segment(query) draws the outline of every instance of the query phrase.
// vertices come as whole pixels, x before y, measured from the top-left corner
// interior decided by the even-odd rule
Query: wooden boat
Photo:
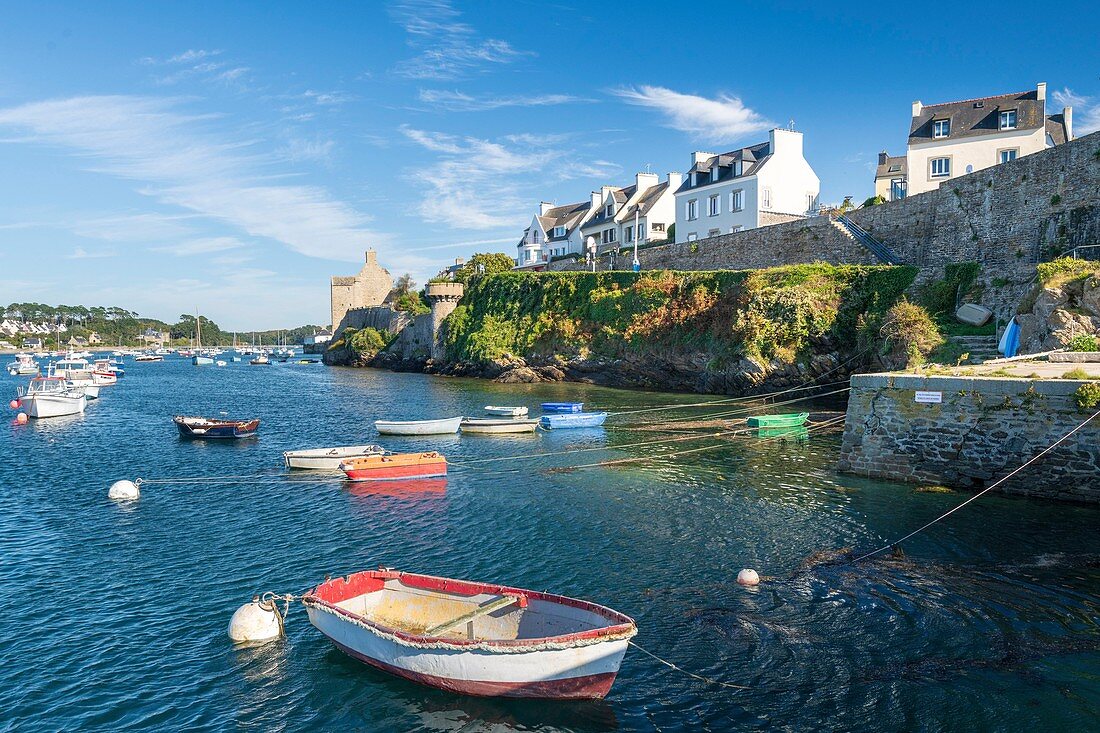
[[[57,417],[83,413],[86,407],[87,399],[84,388],[70,385],[63,377],[33,377],[25,388],[20,388],[18,392],[18,400],[21,409],[25,410],[28,416],[36,418]]]
[[[631,617],[595,603],[549,593],[496,585],[381,569],[328,580],[307,592],[303,599],[311,623],[343,652],[378,669],[421,684],[465,695],[563,699],[599,699],[608,695],[631,639],[638,631]]]
[[[543,415],[540,419],[540,425],[547,429],[562,429],[585,428],[602,426],[608,415],[605,411],[595,413],[583,413],[548,415]]]
[[[375,454],[345,460],[338,465],[350,481],[380,481],[445,476],[447,472],[447,463],[445,457],[434,451],[429,452],[400,454]]]
[[[583,409],[583,403],[563,402],[543,402],[541,406],[542,411],[548,413],[580,413]]]
[[[493,406],[489,405],[484,407],[484,411],[490,414],[494,415],[518,417],[526,416],[528,413],[528,408],[525,406],[514,407],[506,406]]]
[[[539,424],[539,419],[510,418],[506,419],[492,418],[465,418],[461,424],[462,433],[497,434],[507,434],[535,432]]]
[[[340,464],[349,459],[384,453],[385,449],[377,445],[359,445],[289,451],[283,453],[285,465],[289,468],[336,471],[340,469]]]
[[[793,427],[803,425],[809,416],[808,412],[794,413],[767,415],[750,416],[747,420],[748,426],[761,428],[782,427]]]
[[[188,438],[217,439],[236,439],[254,436],[258,429],[260,420],[256,419],[245,420],[176,416],[172,419],[177,427],[181,437]]]
[[[431,420],[409,421],[389,421],[379,420],[374,423],[376,429],[380,434],[399,435],[426,435],[453,434],[458,432],[463,417],[459,417]]]

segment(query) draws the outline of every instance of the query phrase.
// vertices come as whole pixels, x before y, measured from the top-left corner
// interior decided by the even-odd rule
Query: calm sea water
[[[962,496],[915,493],[911,487],[838,476],[833,469],[839,438],[828,434],[793,444],[736,439],[718,450],[648,463],[563,472],[551,468],[672,449],[628,447],[664,434],[623,429],[709,411],[643,413],[614,421],[607,429],[512,437],[376,438],[372,419],[478,414],[484,405],[575,399],[609,410],[698,400],[694,397],[624,392],[573,385],[506,386],[476,381],[297,365],[204,367],[171,361],[128,365],[128,375],[78,418],[47,420],[0,429],[0,728],[45,730],[680,731],[748,729],[815,730],[1080,730],[1100,727],[1100,565],[1097,509],[987,497],[906,546],[907,557],[848,567],[798,568],[811,553],[847,546],[868,549],[911,529],[961,500]],[[256,591],[299,592],[324,577],[379,566],[550,590],[603,603],[635,617],[641,646],[694,672],[752,688],[742,692],[699,683],[631,649],[607,701],[563,704],[464,698],[393,679],[343,656],[310,626],[300,606],[291,610],[286,641],[239,651],[225,636],[229,616]],[[147,486],[137,504],[120,506],[105,498],[109,484],[118,479],[280,474],[283,449],[377,441],[393,449],[439,449],[452,460],[558,452],[562,454],[458,468],[435,490],[277,479],[234,484],[199,482]],[[260,438],[230,445],[180,441],[170,420],[173,413],[219,414],[262,418]],[[739,588],[733,578],[746,565],[774,578],[755,591]],[[18,383],[4,374],[5,395]]]

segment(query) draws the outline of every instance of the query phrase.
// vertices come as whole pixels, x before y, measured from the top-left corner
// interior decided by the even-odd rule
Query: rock
[[[542,379],[546,381],[562,381],[565,379],[566,375],[564,371],[556,366],[550,365],[537,368],[537,372]]]
[[[1041,321],[1049,321],[1054,312],[1063,308],[1069,304],[1069,297],[1067,293],[1060,288],[1044,288],[1037,297],[1034,305],[1032,311]]]
[[[1080,307],[1091,315],[1100,317],[1100,278],[1094,275],[1087,279],[1083,286],[1082,293],[1079,300]]]
[[[1066,346],[1075,336],[1096,334],[1100,329],[1100,319],[1088,315],[1067,310],[1056,310],[1049,319],[1050,332],[1043,345],[1047,349],[1061,348]]]
[[[542,381],[538,373],[534,369],[525,366],[509,369],[496,377],[495,381],[499,383],[509,384],[520,383],[536,383]]]
[[[1042,344],[1047,332],[1044,327],[1040,333],[1040,326],[1044,326],[1036,315],[1032,314],[1016,315],[1016,321],[1020,329],[1019,341],[1020,345],[1019,353],[1036,353],[1042,350]]]

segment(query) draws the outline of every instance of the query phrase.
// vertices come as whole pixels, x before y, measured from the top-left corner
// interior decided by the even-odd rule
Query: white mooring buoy
[[[283,635],[283,627],[282,618],[274,601],[261,601],[259,596],[253,596],[252,601],[239,607],[232,616],[228,629],[228,634],[231,640],[236,643],[259,643],[275,640]]]
[[[120,480],[112,484],[109,489],[108,498],[117,501],[128,501],[137,500],[140,495],[140,490],[136,483],[128,480]]]
[[[737,581],[740,585],[747,586],[757,586],[760,582],[760,577],[755,569],[747,568],[740,570],[737,576]]]

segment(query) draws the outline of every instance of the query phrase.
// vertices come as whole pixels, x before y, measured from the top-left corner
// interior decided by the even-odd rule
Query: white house
[[[1058,114],[1047,115],[1046,82],[1040,82],[1034,90],[931,105],[914,102],[904,170],[876,171],[876,192],[883,187],[897,195],[883,197],[892,199],[936,189],[944,181],[1021,157],[1072,140],[1072,108],[1066,107]],[[889,183],[879,181],[890,173]],[[888,162],[898,160],[885,155]],[[880,154],[880,169],[884,158]]]
[[[556,206],[547,202],[542,202],[538,211],[525,231],[517,246],[516,266],[520,268],[531,267],[539,268],[545,265],[551,258],[564,255],[583,252],[583,241],[580,231],[580,225],[591,215],[591,202],[585,202]]]
[[[663,183],[655,173],[637,173],[633,185],[620,188],[605,186],[591,194],[591,208],[596,212],[581,227],[586,249],[592,246],[598,253],[633,245],[636,238],[639,245],[666,240],[671,226],[675,221],[675,192],[682,182],[682,174],[670,172]]]
[[[675,236],[677,242],[685,242],[804,217],[816,211],[820,186],[819,178],[804,157],[802,133],[787,129],[772,129],[768,141],[723,153],[695,152],[692,157],[692,167],[676,193]]]

